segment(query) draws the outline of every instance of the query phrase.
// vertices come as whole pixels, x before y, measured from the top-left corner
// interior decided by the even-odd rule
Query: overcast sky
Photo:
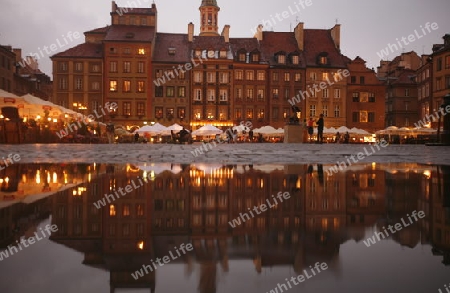
[[[304,22],[306,28],[328,29],[334,26],[337,21],[341,26],[341,48],[343,53],[352,59],[359,55],[366,60],[369,68],[378,67],[380,59],[380,50],[387,47],[389,43],[399,46],[396,39],[400,41],[406,52],[413,50],[419,54],[431,52],[432,43],[443,43],[442,37],[450,31],[450,0],[379,0],[375,1],[361,0],[310,0],[301,5],[299,0],[279,0],[275,1],[257,0],[217,0],[221,10],[219,16],[220,33],[225,24],[230,24],[230,37],[253,37],[252,29],[264,20],[271,21],[272,27],[267,29],[280,32],[290,31],[297,22]],[[54,45],[52,51],[48,49],[49,54],[42,51],[43,58],[39,60],[41,70],[52,76],[50,55],[84,42],[83,32],[110,24],[111,0],[99,0],[89,1],[85,0],[71,1],[49,0],[0,0],[1,13],[0,22],[0,44],[23,48],[23,54],[38,53],[46,46]],[[195,33],[199,33],[199,6],[202,0],[155,0],[158,11],[158,32],[187,33],[187,23],[192,21],[195,25]],[[151,5],[152,0],[117,0],[118,6],[127,6],[127,3],[140,3],[139,7],[146,7]],[[390,60],[403,51],[392,47],[395,52],[390,51],[386,59]],[[70,33],[79,32],[82,37],[71,40],[66,36]],[[435,23],[434,29],[425,30],[426,22]],[[411,34],[416,35],[413,41],[401,41],[402,37],[408,38]]]

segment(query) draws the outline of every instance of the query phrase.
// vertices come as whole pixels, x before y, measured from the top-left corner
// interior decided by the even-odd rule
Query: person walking
[[[312,142],[313,129],[314,125],[314,121],[312,117],[310,117],[308,122],[307,125],[307,129],[309,136],[309,142]]]
[[[320,114],[320,118],[316,121],[317,127],[318,125],[318,129],[317,142],[319,143],[323,143],[323,138],[324,122],[324,118],[323,120],[324,115],[322,114]]]
[[[253,142],[253,130],[250,130],[249,133],[249,141],[252,142]]]

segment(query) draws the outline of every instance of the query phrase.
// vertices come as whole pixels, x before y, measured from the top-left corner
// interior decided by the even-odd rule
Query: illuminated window
[[[117,62],[115,61],[111,61],[110,64],[110,69],[109,71],[114,73],[117,72]]]
[[[109,212],[109,213],[111,217],[116,216],[117,211],[116,210],[116,206],[112,204],[109,206],[110,211]]]
[[[264,81],[265,79],[265,72],[263,71],[258,71],[257,74],[257,80],[260,81]]]
[[[136,106],[136,110],[137,112],[136,111],[137,116],[145,116],[145,102],[137,102]]]
[[[284,80],[285,82],[289,82],[290,80],[290,73],[289,72],[285,72],[284,75]]]
[[[292,55],[292,63],[295,64],[299,64],[299,56],[298,55],[294,55],[293,57]]]
[[[285,64],[286,60],[286,57],[283,55],[278,55],[278,58],[277,59],[279,64]]]
[[[117,92],[118,89],[117,82],[116,80],[111,80],[110,83],[110,92]]]
[[[123,102],[123,115],[128,116],[132,115],[131,114],[131,102]]]
[[[137,92],[143,93],[144,91],[145,93],[145,81],[138,81],[137,84]]]
[[[295,73],[294,76],[294,81],[296,82],[300,82],[301,80],[301,73]]]
[[[131,63],[132,62],[127,61],[123,62],[123,72],[126,73],[130,73],[131,71]]]
[[[145,55],[145,49],[143,48],[139,48],[138,50],[138,54],[141,55]]]
[[[123,207],[123,211],[122,215],[125,216],[130,216],[130,208],[129,204],[124,204]]]
[[[123,83],[123,92],[131,92],[131,81],[127,80],[124,80]]]

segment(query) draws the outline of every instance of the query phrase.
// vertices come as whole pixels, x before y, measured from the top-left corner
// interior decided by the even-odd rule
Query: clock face
[[[209,50],[208,53],[208,58],[213,58],[215,56],[215,52],[213,50]]]

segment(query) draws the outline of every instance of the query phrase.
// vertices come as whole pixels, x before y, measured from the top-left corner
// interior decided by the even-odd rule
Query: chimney
[[[447,34],[443,36],[444,42],[444,46],[450,46],[450,34]]]
[[[115,1],[112,1],[112,11],[113,13],[117,11],[116,10],[118,9],[118,7]]]
[[[254,35],[254,39],[255,37],[258,41],[262,41],[263,39],[263,25],[261,24],[259,24],[256,31]]]
[[[188,25],[188,40],[189,42],[193,42],[194,26],[194,25],[191,21]]]
[[[16,62],[18,62],[22,60],[22,49],[18,48],[14,48],[11,50],[15,53],[16,57]]]
[[[223,36],[226,43],[229,43],[229,35],[230,25],[225,25],[221,34]]]
[[[296,39],[298,47],[299,50],[302,51],[304,50],[304,24],[305,23],[301,22],[299,23],[298,23],[294,30],[295,39]]]
[[[336,24],[331,30],[331,36],[335,44],[336,48],[340,51],[340,24]]]

